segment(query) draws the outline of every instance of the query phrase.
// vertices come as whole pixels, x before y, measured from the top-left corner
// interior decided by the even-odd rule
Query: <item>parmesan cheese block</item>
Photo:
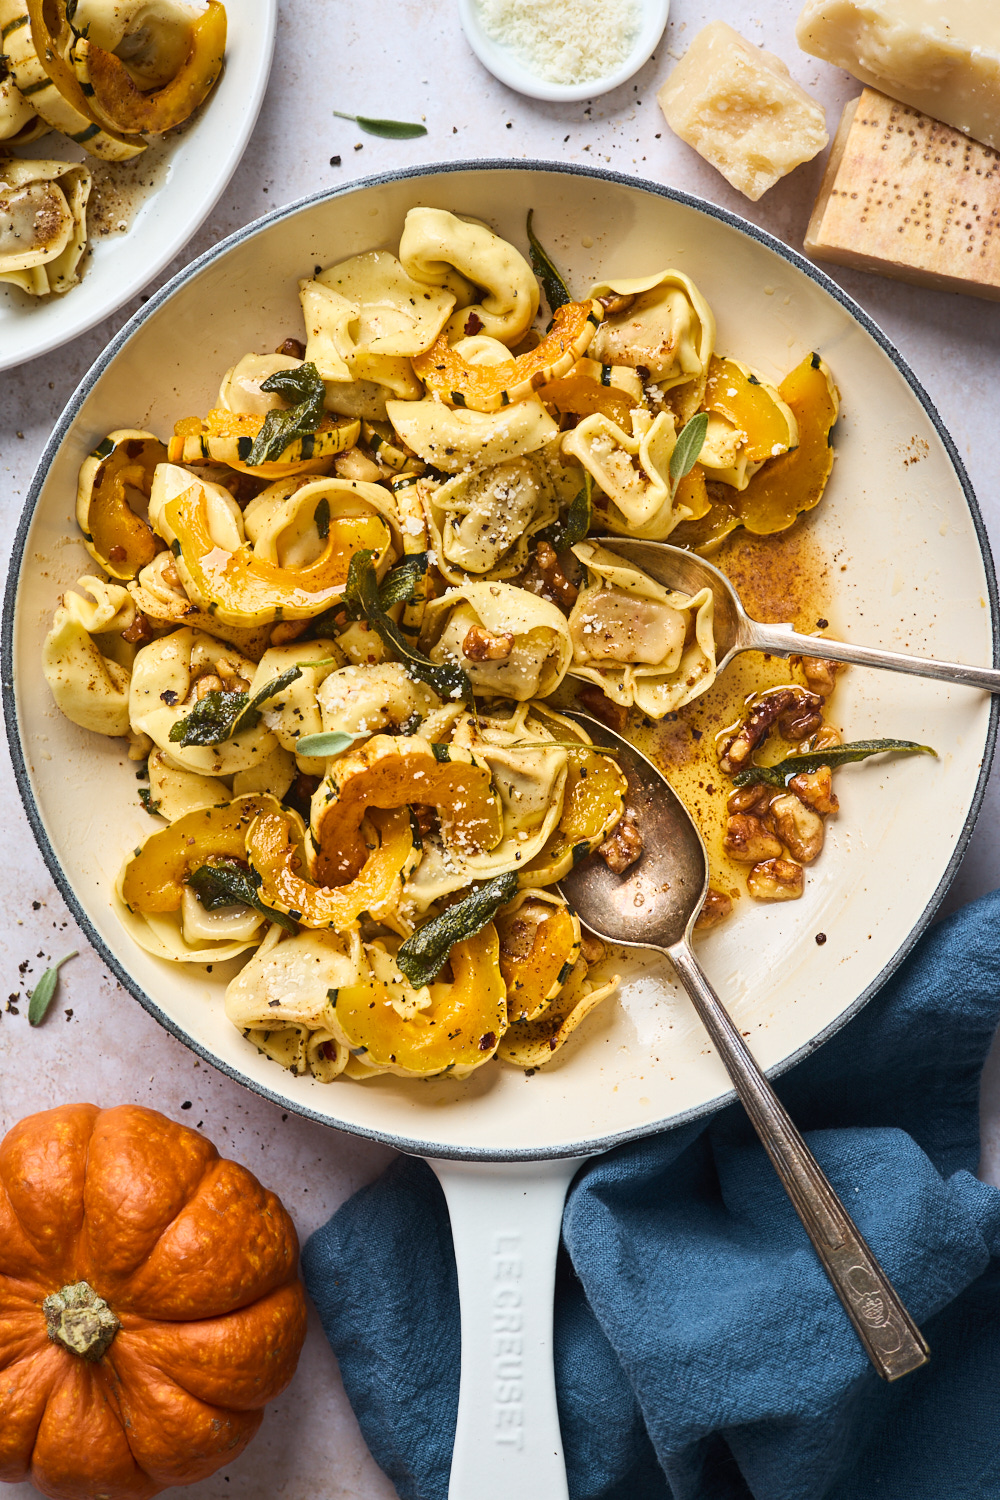
[[[796,36],[802,49],[850,72],[861,81],[993,147],[1000,147],[1000,3],[996,0],[862,0],[807,0],[797,24]]]
[[[715,20],[698,33],[688,51],[656,96],[670,128],[726,177],[731,184],[754,201],[797,166],[813,158],[828,142],[823,111],[792,78],[783,60],[749,42],[725,22]]]

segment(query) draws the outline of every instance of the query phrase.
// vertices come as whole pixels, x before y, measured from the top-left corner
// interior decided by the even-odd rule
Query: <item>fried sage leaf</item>
[[[325,386],[314,363],[308,362],[294,368],[277,371],[261,383],[261,391],[276,394],[292,404],[286,410],[268,411],[246,461],[249,467],[279,460],[286,447],[297,439],[314,434],[324,416]]]
[[[343,598],[347,610],[364,616],[386,645],[406,668],[410,676],[429,685],[443,698],[465,703],[470,709],[474,709],[474,695],[471,682],[464,669],[454,664],[434,663],[407,643],[399,629],[387,615],[381,602],[373,561],[375,553],[365,548],[352,556]]]
[[[30,994],[29,999],[28,1019],[31,1026],[38,1026],[44,1019],[54,998],[58,983],[59,971],[64,964],[78,955],[78,950],[73,950],[49,968],[45,970]]]
[[[530,248],[529,252],[532,270],[540,283],[551,311],[554,314],[558,307],[570,302],[572,298],[564,280],[549,256],[536,237],[533,230],[533,209],[528,212],[526,230]]]
[[[937,752],[932,747],[905,740],[884,739],[861,741],[793,755],[770,767],[751,766],[733,777],[735,787],[760,784],[782,789],[793,777],[803,773],[808,774],[826,766],[832,769],[882,753],[907,754],[926,754],[936,757]]]
[[[259,897],[253,873],[248,866],[233,860],[220,859],[200,866],[188,876],[187,883],[195,892],[203,908],[208,911],[236,905],[243,905],[259,912],[288,932],[295,933],[299,929],[292,918],[263,904]]]
[[[413,139],[427,135],[427,128],[421,124],[361,116],[333,110],[334,117],[355,121],[363,132],[389,139]]]
[[[224,690],[209,692],[193,706],[191,714],[175,723],[170,730],[170,740],[183,746],[209,746],[221,743],[248,729],[255,728],[259,722],[263,704],[289,686],[302,675],[300,667],[292,666],[264,686],[251,698],[247,693]]]
[[[512,900],[518,889],[518,877],[515,871],[498,876],[475,889],[472,893],[420,927],[400,946],[396,958],[397,965],[413,986],[419,988],[433,981],[444,965],[454,944],[474,936],[491,921],[501,907]]]
[[[557,553],[568,550],[583,540],[587,535],[593,520],[593,507],[592,502],[593,480],[589,472],[585,472],[583,486],[571,502],[564,520],[542,530],[538,538],[547,542]]]
[[[419,584],[427,570],[429,559],[427,551],[407,556],[388,573],[378,589],[379,606],[385,611],[395,604],[411,602],[416,596]]]

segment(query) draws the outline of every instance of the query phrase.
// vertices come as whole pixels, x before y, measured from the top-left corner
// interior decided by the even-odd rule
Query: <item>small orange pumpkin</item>
[[[130,1105],[104,1110],[89,1104],[71,1104],[25,1118],[0,1143],[0,1481],[30,1481],[51,1500],[146,1500],[166,1487],[199,1481],[236,1458],[261,1425],[263,1407],[284,1389],[294,1372],[305,1334],[305,1299],[297,1271],[298,1244],[294,1226],[279,1200],[240,1165],[222,1158],[206,1138],[152,1110]]]

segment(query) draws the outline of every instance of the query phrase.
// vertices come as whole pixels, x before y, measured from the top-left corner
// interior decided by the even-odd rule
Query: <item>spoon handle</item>
[[[665,950],[725,1065],[750,1118],[874,1367],[889,1382],[922,1366],[930,1358],[928,1345],[765,1077],[726,1010],[703,973],[686,938]]]
[[[742,649],[760,650],[784,656],[795,654],[818,656],[835,661],[884,669],[981,688],[993,693],[1000,692],[1000,670],[935,660],[798,633],[786,625],[768,625],[750,620],[752,630]]]

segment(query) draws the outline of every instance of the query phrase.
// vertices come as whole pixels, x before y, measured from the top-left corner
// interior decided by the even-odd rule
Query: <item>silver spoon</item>
[[[597,746],[611,747],[628,782],[627,806],[634,811],[645,849],[637,862],[621,877],[595,856],[583,861],[561,883],[561,889],[588,928],[609,942],[657,950],[667,956],[695,1007],[857,1333],[879,1375],[891,1381],[925,1364],[930,1356],[928,1346],[753,1057],[745,1041],[699,966],[691,945],[692,929],[708,889],[709,867],[704,843],[682,802],[656,767],[617,734],[583,713],[574,713]]]
[[[610,536],[592,539],[640,568],[664,586],[692,595],[708,585],[715,597],[714,631],[719,674],[741,652],[752,650],[783,656],[799,654],[965,684],[1000,693],[1000,670],[940,661],[798,633],[788,624],[764,624],[748,616],[732,584],[724,574],[700,556],[665,543]]]

